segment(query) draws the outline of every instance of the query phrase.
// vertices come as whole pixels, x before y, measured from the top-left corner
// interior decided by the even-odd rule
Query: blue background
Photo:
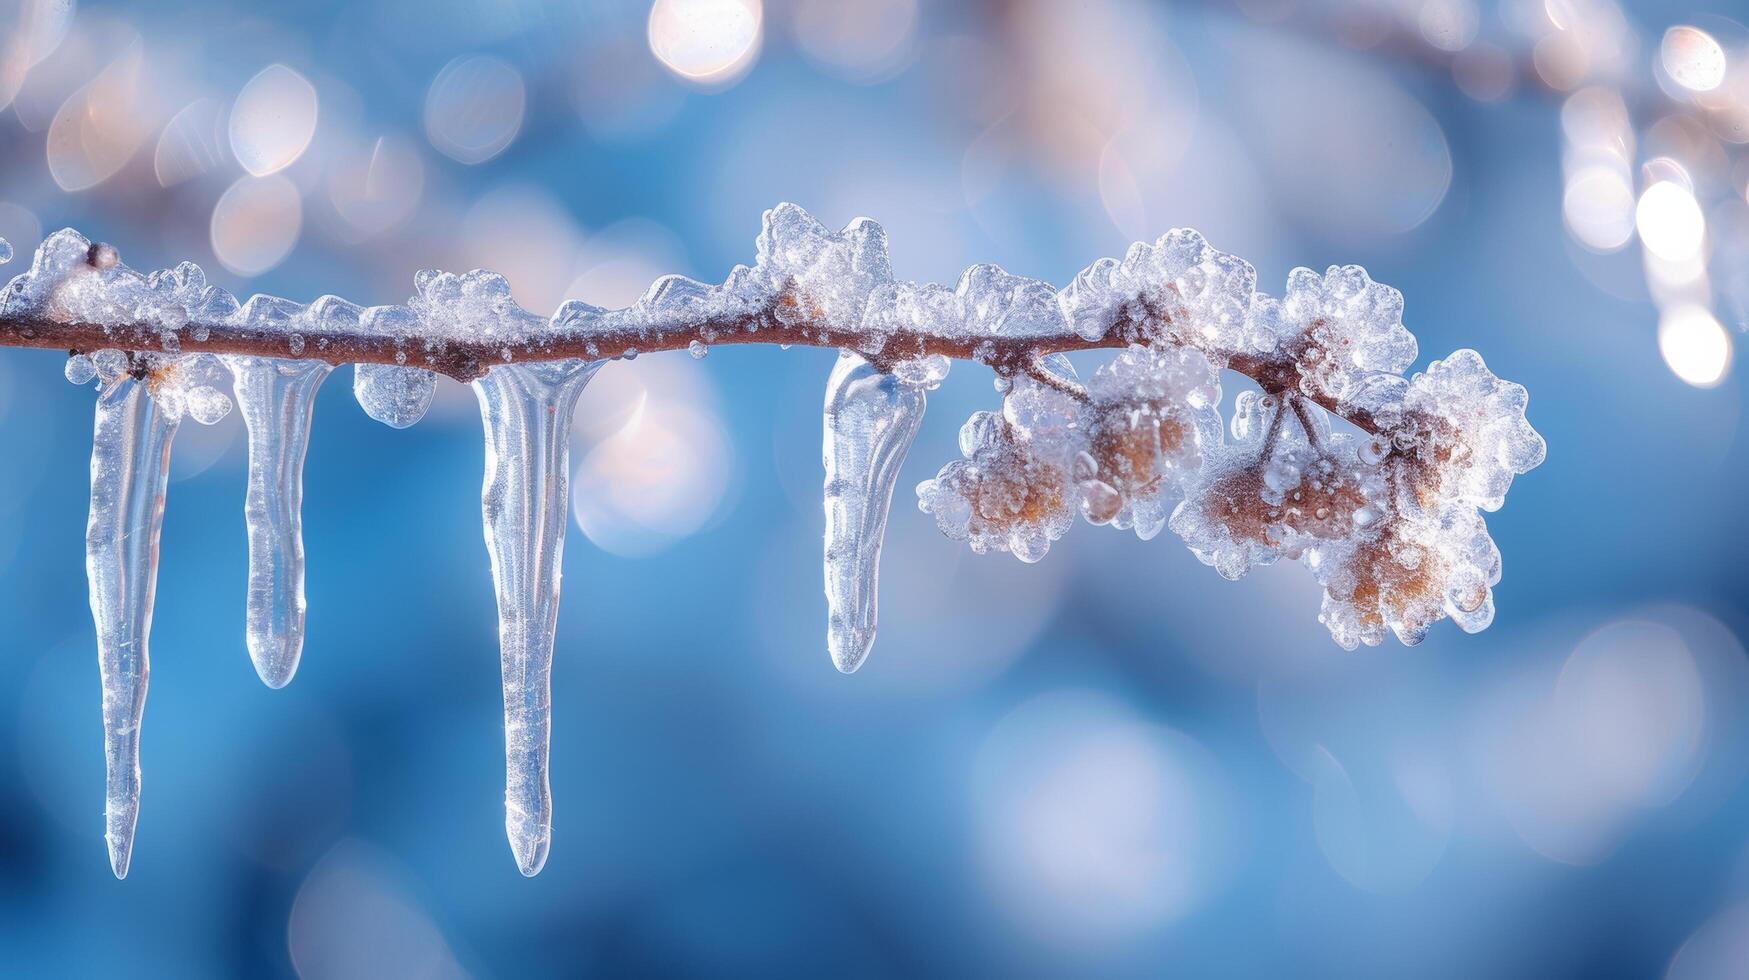
[[[886,554],[882,636],[860,674],[840,677],[825,655],[819,573],[819,401],[832,353],[747,347],[608,366],[708,418],[715,456],[657,461],[698,484],[706,514],[675,535],[625,527],[608,548],[572,524],[554,678],[553,855],[540,877],[523,880],[504,845],[496,621],[479,521],[480,429],[468,391],[445,381],[430,418],[397,432],[362,415],[340,370],[321,391],[305,478],[309,624],[303,668],[283,692],[259,684],[244,652],[243,438],[239,419],[180,434],[165,524],[143,749],[144,796],[131,877],[118,883],[104,861],[98,684],[82,561],[92,392],[64,383],[57,353],[13,350],[0,359],[0,622],[0,973],[23,975],[719,974],[806,975],[1656,975],[1708,920],[1741,945],[1749,890],[1749,684],[1742,372],[1702,391],[1665,368],[1636,252],[1591,255],[1563,229],[1560,99],[1528,78],[1499,103],[1467,97],[1438,63],[1342,46],[1304,17],[1278,21],[1221,4],[927,5],[896,64],[852,82],[798,39],[790,3],[767,4],[758,60],[728,88],[685,86],[650,59],[645,6],[383,2],[270,6],[81,4],[77,24],[129,24],[147,51],[147,89],[230,97],[263,66],[280,61],[310,78],[324,101],[314,143],[288,171],[306,197],[302,236],[286,261],[250,279],[224,270],[207,239],[213,201],[243,173],[230,159],[173,188],[154,177],[152,135],[112,178],[77,192],[56,185],[42,126],[0,116],[0,232],[33,249],[18,213],[114,242],[136,268],[192,257],[233,290],[399,302],[422,264],[517,266],[550,246],[531,214],[567,227],[560,240],[632,243],[652,265],[715,280],[751,256],[762,209],[792,199],[835,226],[864,213],[886,224],[898,275],[949,282],[976,260],[1063,284],[1091,260],[1183,223],[1257,264],[1261,288],[1278,290],[1291,266],[1357,262],[1402,291],[1425,360],[1467,346],[1531,391],[1530,417],[1550,451],[1488,523],[1506,559],[1494,627],[1475,637],[1442,623],[1424,645],[1340,651],[1317,622],[1318,588],[1297,565],[1225,583],[1167,534],[1151,542],[1081,525],[1038,566],[968,552],[937,534],[909,489],[952,457],[959,422],[997,400],[982,369],[962,363],[938,393],[900,482]],[[469,167],[436,153],[420,129],[427,85],[449,59],[480,51],[513,64],[527,87],[526,119],[501,155]],[[424,187],[411,217],[361,242],[337,234],[321,180],[344,138],[327,129],[330,104],[348,107],[350,132],[399,131],[421,151]],[[1581,731],[1617,735],[1549,749],[1531,739],[1562,673],[1658,636],[1651,660],[1626,657],[1626,701],[1587,702]],[[620,387],[585,402],[574,464],[618,424]],[[1144,205],[1127,211],[1112,155],[1129,133],[1166,142],[1155,158],[1126,160]],[[503,259],[465,239],[509,189],[526,201],[499,218]],[[1643,77],[1670,12],[1646,3],[1633,71]],[[578,74],[611,54],[630,66],[591,88]],[[1718,309],[1734,341],[1742,329],[1724,285]],[[1489,6],[1482,34],[1516,39]]]

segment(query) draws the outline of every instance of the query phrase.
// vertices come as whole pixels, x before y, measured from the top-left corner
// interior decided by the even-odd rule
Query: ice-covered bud
[[[1263,464],[1254,451],[1230,446],[1209,454],[1196,481],[1185,487],[1184,499],[1178,503],[1169,520],[1169,527],[1182,538],[1195,556],[1229,580],[1238,580],[1254,567],[1272,564],[1282,556],[1275,535],[1271,532],[1270,509],[1263,498],[1268,489],[1264,481]]]
[[[1415,375],[1402,389],[1400,400],[1374,414],[1390,447],[1387,465],[1393,468],[1399,509],[1416,518],[1436,517],[1447,509],[1477,507],[1490,511],[1500,508],[1515,476],[1540,465],[1546,454],[1545,442],[1524,416],[1528,398],[1525,387],[1497,378],[1474,350],[1460,350]]]
[[[1090,472],[1083,478],[1087,518],[1095,524],[1110,523],[1121,529],[1133,528],[1145,540],[1160,532],[1185,480],[1193,478],[1202,466],[1203,447],[1220,445],[1220,419],[1214,408],[1221,395],[1215,369],[1199,351],[1169,346],[1130,346],[1096,371],[1088,386],[1092,402],[1083,409]],[[1111,508],[1114,493],[1118,506]]]
[[[967,541],[976,552],[1006,551],[1027,562],[1039,561],[1048,551],[1050,543],[1068,532],[1079,504],[1073,471],[1075,458],[1084,451],[1085,439],[1078,426],[1079,404],[1073,399],[1024,377],[1016,381],[1005,401],[1003,414],[976,412],[960,431],[960,447],[964,459],[952,461],[933,479],[922,482],[917,489],[921,509],[935,516],[939,529],[951,539]]]
[[[1344,399],[1352,385],[1371,373],[1400,374],[1414,362],[1417,352],[1415,338],[1402,324],[1403,298],[1396,289],[1374,282],[1360,266],[1331,266],[1322,277],[1309,269],[1297,268],[1290,275],[1273,329],[1280,334],[1283,347],[1295,355],[1302,391],[1314,399],[1331,405]]]
[[[1465,632],[1479,632],[1491,623],[1494,611],[1491,587],[1500,581],[1501,558],[1479,513],[1469,508],[1450,512],[1434,522],[1394,518],[1375,533],[1352,541],[1336,541],[1307,550],[1306,562],[1325,589],[1320,617],[1338,644],[1349,650],[1360,644],[1378,645],[1389,628],[1406,645],[1418,644],[1436,622],[1449,615]]]
[[[858,217],[837,234],[830,231],[799,205],[784,203],[766,212],[757,244],[757,273],[776,300],[776,316],[782,322],[807,323],[848,331],[860,325],[869,295],[878,285],[893,280],[885,234],[878,222]]]
[[[1219,448],[1196,481],[1186,486],[1185,499],[1173,513],[1170,525],[1201,560],[1232,580],[1254,567],[1297,556],[1316,542],[1344,539],[1378,522],[1386,506],[1387,486],[1376,460],[1364,461],[1353,439],[1331,436],[1319,410],[1309,405],[1298,411],[1275,396],[1246,391],[1236,399],[1233,426],[1235,442]]]
[[[1199,233],[1188,229],[1173,229],[1153,244],[1139,243],[1131,247],[1114,274],[1114,281],[1138,301],[1131,312],[1161,318],[1165,321],[1148,325],[1147,338],[1163,338],[1204,351],[1212,359],[1220,362],[1245,349],[1246,323],[1256,285],[1256,270],[1242,259],[1211,247]]]
[[[965,269],[956,288],[965,333],[971,336],[1013,338],[1061,336],[1065,322],[1054,286],[1043,281],[1014,275],[995,265],[979,264]]]

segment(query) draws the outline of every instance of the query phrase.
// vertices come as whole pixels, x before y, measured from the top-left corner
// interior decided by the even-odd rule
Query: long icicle
[[[115,877],[127,877],[139,805],[140,783],[139,755],[140,726],[149,678],[149,639],[170,448],[181,417],[171,417],[149,396],[144,382],[125,376],[100,395],[96,408],[91,474],[90,511],[87,534],[87,569],[90,601],[96,629],[103,694],[102,705],[107,776],[105,808],[106,838]]]
[[[841,353],[827,384],[824,408],[824,580],[829,612],[827,645],[834,664],[844,673],[854,672],[869,654],[876,633],[879,559],[895,483],[904,459],[918,433],[926,406],[926,391],[880,371],[857,354]]]
[[[568,511],[568,439],[574,404],[601,362],[571,361],[502,365],[472,383],[480,402],[485,436],[485,475],[482,498],[485,537],[491,563],[499,615],[506,754],[506,832],[521,873],[533,877],[545,863],[551,838],[551,804],[548,780],[552,650],[560,592],[561,562]]]
[[[292,679],[300,660],[305,628],[304,558],[301,525],[302,478],[315,395],[333,367],[316,360],[287,361],[238,356],[225,359],[234,379],[234,394],[248,432],[249,451],[245,514],[248,543],[248,573],[245,644],[261,681],[271,688],[281,688]]]

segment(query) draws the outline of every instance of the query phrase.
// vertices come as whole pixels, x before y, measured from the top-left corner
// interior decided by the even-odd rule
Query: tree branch
[[[229,321],[192,321],[168,335],[161,325],[141,320],[101,323],[53,315],[53,307],[20,315],[0,315],[0,346],[49,349],[88,354],[105,348],[145,354],[232,354],[292,360],[319,360],[335,365],[364,363],[428,369],[464,383],[477,379],[497,364],[571,359],[602,360],[689,349],[694,345],[769,344],[851,349],[885,371],[906,360],[935,355],[983,363],[1003,377],[1024,375],[1084,402],[1088,397],[1084,387],[1051,371],[1042,361],[1046,354],[1123,347],[1167,334],[1174,323],[1171,311],[1141,299],[1116,313],[1101,335],[1091,340],[1066,327],[1058,333],[994,336],[922,329],[903,329],[876,337],[860,329],[844,329],[822,321],[818,310],[790,289],[779,291],[768,303],[730,318],[676,318],[665,323],[629,309],[609,311],[512,335],[387,334],[361,330],[266,330]],[[1300,390],[1295,345],[1286,345],[1285,352],[1267,356],[1238,354],[1225,359],[1225,366],[1252,379],[1267,393],[1283,398]],[[1306,398],[1368,432],[1378,432],[1375,421],[1363,413],[1344,412],[1332,398]],[[93,243],[88,263],[93,271],[116,263],[112,247]]]

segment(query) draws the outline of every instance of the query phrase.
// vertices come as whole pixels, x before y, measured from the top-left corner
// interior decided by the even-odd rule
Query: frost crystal
[[[870,292],[892,279],[885,234],[878,223],[865,219],[855,220],[839,233],[832,233],[803,209],[792,204],[782,204],[766,213],[757,245],[758,256],[756,270],[773,296],[779,297],[778,319],[850,329],[861,322]]]
[[[824,552],[825,588],[829,609],[827,643],[834,664],[846,674],[856,670],[868,654],[876,633],[879,560],[893,492],[902,463],[920,428],[926,405],[925,388],[891,374],[883,374],[857,354],[841,353],[829,379],[825,395],[823,458],[825,469],[824,497],[825,519]]]
[[[1323,277],[1305,268],[1295,269],[1289,276],[1286,293],[1270,326],[1288,345],[1304,345],[1297,358],[1301,390],[1313,398],[1341,401],[1357,381],[1374,374],[1396,375],[1407,369],[1416,359],[1417,347],[1414,337],[1402,324],[1403,298],[1397,290],[1373,281],[1361,267],[1332,265]]]
[[[546,861],[551,839],[551,805],[548,776],[551,695],[550,680],[564,538],[568,514],[568,437],[575,402],[602,362],[567,361],[501,365],[473,383],[481,408],[485,437],[485,475],[482,498],[483,519],[498,605],[506,748],[506,832],[522,874],[536,875]]]
[[[1254,338],[1246,327],[1257,275],[1249,263],[1213,248],[1195,230],[1173,229],[1154,243],[1133,244],[1122,260],[1102,259],[1081,272],[1058,297],[1063,313],[1078,335],[1092,340],[1104,336],[1114,323],[1127,322],[1146,331],[1139,339],[1166,339],[1204,351],[1214,362],[1223,363],[1234,353],[1267,349],[1270,338]]]

